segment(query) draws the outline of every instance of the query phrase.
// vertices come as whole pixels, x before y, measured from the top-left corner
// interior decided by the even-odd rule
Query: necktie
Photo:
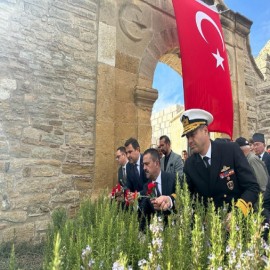
[[[155,186],[156,192],[157,197],[161,196],[161,194],[159,188],[159,184],[160,183],[156,182],[156,188]]]
[[[125,167],[122,168],[123,174],[123,181],[126,182],[126,172]]]
[[[209,170],[211,166],[210,167],[209,160],[210,158],[206,156],[205,157],[204,155],[203,160],[207,169]]]
[[[137,164],[134,164],[134,172],[137,180],[138,179],[139,181],[140,177],[137,167]]]
[[[261,155],[258,155],[258,158],[261,159]]]

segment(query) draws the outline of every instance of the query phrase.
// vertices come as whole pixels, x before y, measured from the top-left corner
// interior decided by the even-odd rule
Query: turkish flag
[[[176,18],[182,64],[185,109],[191,109],[196,108],[203,109],[210,112],[214,117],[214,121],[209,127],[209,131],[222,132],[228,134],[232,139],[233,129],[233,111],[232,94],[229,69],[224,39],[222,29],[218,12],[202,2],[198,0],[173,0],[174,9]]]

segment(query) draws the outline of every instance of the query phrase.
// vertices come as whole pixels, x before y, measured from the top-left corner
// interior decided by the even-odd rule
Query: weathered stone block
[[[115,63],[116,68],[132,73],[136,74],[138,72],[140,61],[140,59],[136,57],[129,55],[119,51],[116,51],[116,65]]]
[[[84,78],[78,78],[76,81],[76,85],[81,88],[89,89],[93,89],[92,90],[96,89],[96,82],[95,80],[91,80]]]
[[[52,134],[43,134],[41,138],[41,143],[49,143],[57,145],[62,145],[64,141],[64,140],[63,136]]]
[[[47,207],[51,197],[50,194],[43,193],[39,193],[43,187],[42,186],[43,183],[40,181],[34,180],[25,185],[21,186],[23,187],[18,187],[18,192],[21,192],[16,194],[16,196],[10,198],[11,203],[14,209],[22,209],[26,210],[31,207],[37,207],[37,205],[45,207]]]
[[[32,177],[50,177],[59,175],[59,168],[54,167],[50,166],[44,166],[40,167],[35,167],[31,168],[31,171]]]
[[[3,230],[2,239],[0,239],[1,240],[4,242],[9,241],[16,239],[19,241],[25,241],[29,242],[29,241],[33,240],[34,236],[35,236],[34,223],[25,223],[25,224],[13,226],[11,226],[8,228]]]
[[[26,221],[27,219],[27,212],[25,211],[4,211],[6,212],[1,211],[0,214],[0,221],[5,221],[13,223],[21,223]]]
[[[116,27],[107,25],[101,22],[99,23],[98,46],[98,60],[99,62],[107,64],[111,66],[115,66],[115,62],[116,42]]]
[[[82,28],[87,30],[90,31],[94,31],[94,33],[97,29],[97,22],[96,22],[92,20],[76,17],[76,19],[74,23]]]
[[[97,11],[97,3],[95,1],[83,0],[68,0],[68,3],[72,5],[80,7],[84,9],[92,11],[96,13]]]
[[[34,222],[35,226],[35,229],[37,232],[44,231],[48,230],[49,223],[50,223],[48,219],[42,219],[44,220],[36,221]]]
[[[75,134],[69,134],[69,137],[67,143],[74,146],[92,146],[93,144],[93,134],[91,133],[86,134],[88,133],[81,135],[83,134],[79,134],[73,133]]]
[[[93,173],[93,167],[89,165],[85,165],[70,163],[66,163],[62,165],[62,173],[65,174],[82,175],[89,174]]]
[[[52,197],[50,203],[73,203],[77,202],[78,204],[80,196],[78,195],[80,194],[79,191],[73,190],[72,191],[68,191],[63,193],[64,194],[58,194]]]

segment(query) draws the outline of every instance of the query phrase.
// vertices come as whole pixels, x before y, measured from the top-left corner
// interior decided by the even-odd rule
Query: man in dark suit
[[[270,174],[270,156],[265,150],[265,143],[264,134],[260,133],[255,133],[252,138],[254,142],[253,145],[255,154],[264,162],[267,168],[269,176]]]
[[[270,225],[270,181],[269,181],[266,187],[266,190],[263,195],[264,195],[263,200],[263,208],[262,215],[263,215],[265,219],[263,223],[264,223],[265,226],[263,226],[264,230],[263,233],[263,237],[267,242],[268,238]]]
[[[183,135],[187,137],[188,143],[193,153],[185,162],[184,171],[189,189],[192,194],[198,194],[203,200],[206,205],[208,199],[212,200],[216,207],[222,207],[224,202],[231,205],[233,198],[236,203],[235,205],[242,211],[246,217],[250,209],[256,202],[258,197],[259,187],[255,177],[252,172],[247,160],[238,145],[232,142],[224,143],[211,142],[208,130],[208,125],[212,123],[213,117],[209,112],[198,109],[192,109],[184,112],[181,118],[184,130]],[[157,202],[163,207],[170,206],[167,198],[162,198]]]
[[[137,140],[133,138],[129,138],[125,143],[125,145],[127,156],[129,162],[126,167],[127,177],[127,181],[126,186],[130,191],[130,197],[133,197],[132,196],[135,191],[140,192],[143,188],[144,184],[147,183],[147,179],[145,173],[143,169],[143,159],[141,154],[140,153],[140,148],[139,144]]]
[[[116,155],[116,160],[117,160],[119,165],[118,172],[118,183],[122,186],[126,186],[127,176],[126,167],[128,163],[128,159],[126,154],[126,150],[124,146],[121,146],[117,148]]]
[[[161,170],[164,171],[175,174],[175,175],[178,174],[179,180],[183,175],[183,164],[181,156],[173,152],[171,148],[171,142],[168,136],[164,135],[159,138],[159,147],[161,151],[164,155],[161,159],[160,162],[161,166]]]
[[[149,223],[151,216],[155,213],[164,217],[166,223],[166,218],[170,213],[170,211],[160,211],[162,210],[156,202],[156,198],[161,197],[159,196],[166,195],[170,199],[172,207],[174,201],[176,185],[175,175],[167,172],[161,171],[159,156],[158,150],[150,148],[145,151],[143,155],[143,160],[144,170],[146,174],[147,179],[149,180],[147,184],[144,185],[144,188],[140,195],[149,196],[147,197],[141,197],[139,205],[143,214],[141,220],[140,227],[142,231],[145,227],[146,217]],[[148,189],[150,183],[154,183],[156,185],[155,190],[149,193]]]

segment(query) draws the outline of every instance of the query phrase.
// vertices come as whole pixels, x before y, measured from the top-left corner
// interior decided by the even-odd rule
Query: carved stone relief
[[[143,36],[143,33],[147,27],[146,23],[144,22],[142,9],[138,6],[132,3],[125,3],[120,7],[119,14],[119,24],[121,29],[127,37],[134,41],[138,41],[142,40]]]

